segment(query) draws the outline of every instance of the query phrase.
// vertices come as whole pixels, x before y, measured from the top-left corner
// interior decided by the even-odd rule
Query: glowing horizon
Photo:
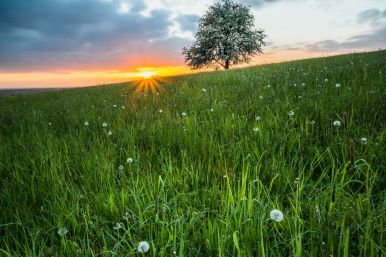
[[[141,67],[131,70],[104,70],[90,71],[74,70],[51,72],[18,72],[0,73],[0,88],[34,88],[39,87],[43,88],[50,87],[56,87],[60,88],[69,87],[83,87],[117,83],[136,80],[155,76],[162,77],[166,77],[190,74],[206,70],[191,70],[188,66],[182,65],[177,66],[147,66]],[[285,52],[281,54],[269,53],[257,56],[251,63],[238,66],[241,67],[255,66],[274,63],[296,60],[307,58],[324,57],[343,53],[338,53],[332,52],[328,53],[324,52],[311,53],[307,52],[297,53]]]
[[[124,82],[137,80],[146,77],[148,78],[154,76],[167,77],[192,73],[187,66],[171,66],[153,67],[147,66],[149,67],[140,67],[134,70],[125,71],[119,70],[84,71],[72,71],[50,72],[36,72],[14,73],[0,73],[0,88],[34,88],[39,87],[43,88],[50,87],[83,87]]]

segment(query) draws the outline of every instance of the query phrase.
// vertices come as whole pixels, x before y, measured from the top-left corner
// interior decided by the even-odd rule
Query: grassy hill
[[[386,51],[306,60],[242,69],[172,78],[159,82],[155,93],[133,93],[140,88],[138,83],[126,83],[108,86],[69,90],[32,95],[0,98],[0,256],[139,256],[137,247],[140,240],[150,243],[149,256],[386,256],[386,129]],[[285,218],[278,223],[270,218],[270,211],[274,209],[282,211]]]

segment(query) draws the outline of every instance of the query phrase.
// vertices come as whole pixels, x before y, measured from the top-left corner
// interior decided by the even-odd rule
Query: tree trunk
[[[226,59],[224,67],[226,70],[229,69],[230,62],[231,61],[227,60]]]

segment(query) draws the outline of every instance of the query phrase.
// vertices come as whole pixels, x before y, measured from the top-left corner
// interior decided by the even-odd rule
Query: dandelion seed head
[[[87,121],[85,121],[84,124],[85,126],[89,126],[89,122]]]
[[[340,88],[341,85],[338,83],[334,86],[337,88]]]
[[[291,118],[294,114],[294,113],[292,110],[288,112],[288,114]]]
[[[103,127],[107,127],[108,126],[107,123],[103,123],[102,125]]]
[[[162,113],[164,111],[161,109],[160,108],[159,113]]]
[[[185,117],[186,115],[185,111],[184,113],[183,111],[181,114],[182,117]]]
[[[368,144],[367,143],[367,139],[365,137],[361,137],[363,138],[359,138],[361,139],[359,140],[362,145]]]
[[[115,104],[114,103],[113,108],[116,108],[118,106]]]
[[[128,157],[126,162],[129,164],[131,164],[133,162],[133,158],[129,157],[129,159]]]
[[[107,135],[110,136],[112,136],[113,132],[111,131],[112,130],[108,131]]]
[[[326,78],[324,81],[327,83],[329,80]]]
[[[258,127],[254,127],[253,130],[254,132],[258,132],[259,130],[259,128]]]
[[[118,170],[122,171],[124,169],[123,165],[120,165],[118,168]]]
[[[272,209],[270,213],[270,217],[273,221],[277,222],[281,222],[282,221],[284,217],[283,213],[280,210],[274,209],[273,210]]]
[[[339,120],[335,120],[333,123],[333,126],[336,127],[340,127],[341,126],[341,122]]]
[[[68,233],[68,229],[65,227],[61,227],[60,229],[59,227],[57,234],[58,232],[58,235],[62,237],[66,235]]]
[[[122,225],[120,223],[116,223],[113,228],[114,230],[118,230],[122,228]]]
[[[260,121],[262,118],[260,116],[256,116],[255,120],[256,118],[256,121]]]
[[[208,91],[204,88],[202,88],[203,93],[204,92],[206,92]]]
[[[142,241],[140,242],[139,242],[137,250],[140,253],[145,253],[149,251],[150,247],[149,243],[146,241]]]

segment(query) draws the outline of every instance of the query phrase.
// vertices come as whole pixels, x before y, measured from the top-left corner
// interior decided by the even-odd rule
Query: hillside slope
[[[144,239],[150,243],[151,256],[386,256],[386,159],[386,51],[374,52],[308,60],[172,78],[148,83],[154,86],[154,93],[139,91],[146,82],[68,90],[34,95],[0,98],[0,252],[6,256],[137,256],[137,244]],[[279,223],[269,218],[271,209],[280,209],[285,216]]]

